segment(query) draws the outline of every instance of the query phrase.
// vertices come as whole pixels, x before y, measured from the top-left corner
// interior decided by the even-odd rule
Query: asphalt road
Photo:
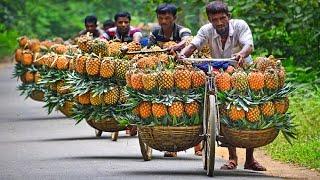
[[[96,138],[93,130],[85,121],[75,126],[75,121],[65,117],[60,113],[56,112],[48,116],[46,110],[42,108],[43,103],[34,101],[30,99],[24,99],[16,89],[17,83],[16,79],[11,79],[12,66],[0,68],[0,179],[42,179],[140,179],[209,179],[204,171],[201,158],[193,155],[193,149],[190,149],[185,152],[179,152],[177,158],[164,158],[162,152],[157,151],[153,151],[153,159],[147,162],[143,161],[137,137],[128,137],[124,132],[120,132],[118,142],[111,141],[111,133],[103,133],[102,138]],[[243,170],[243,166],[239,166],[237,171],[223,171],[218,169],[223,163],[222,159],[216,158],[215,179],[277,179],[277,177],[272,177],[256,172]]]

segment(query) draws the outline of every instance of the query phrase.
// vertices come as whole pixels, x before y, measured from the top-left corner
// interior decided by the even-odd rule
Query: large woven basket
[[[168,151],[173,152],[182,151],[190,148],[200,143],[203,138],[200,136],[202,133],[202,126],[177,127],[161,126],[139,126],[138,129],[139,134],[141,137],[142,142],[143,142],[152,148],[161,151]]]
[[[30,98],[36,101],[42,101],[43,103],[44,99],[44,92],[37,90],[33,90],[31,93]]]
[[[272,142],[277,136],[279,132],[279,130],[273,127],[274,128],[269,128],[261,130],[240,130],[232,128],[229,128],[224,125],[221,125],[221,133],[224,137],[226,139],[227,143],[235,147],[246,148],[254,148],[264,146]]]
[[[127,127],[123,127],[119,126],[118,122],[113,118],[109,118],[104,120],[99,121],[91,120],[87,120],[87,123],[92,127],[98,130],[106,132],[115,132],[120,131],[125,129]]]

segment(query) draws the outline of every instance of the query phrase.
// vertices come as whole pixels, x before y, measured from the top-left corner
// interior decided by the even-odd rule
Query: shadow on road
[[[35,121],[50,120],[64,119],[68,119],[68,117],[64,116],[49,117],[48,116],[44,117],[35,117],[21,118],[9,120],[14,122],[25,121]]]
[[[201,175],[205,176],[206,174],[204,170],[194,171],[181,171],[177,170],[171,171],[163,171],[159,170],[153,171],[151,169],[149,170],[145,170],[141,171],[137,170],[133,171],[127,171],[126,174],[131,175],[142,175],[147,176],[166,175],[172,176],[191,175]],[[275,179],[273,178],[278,178],[280,177],[270,176],[260,172],[249,171],[245,170],[225,170],[215,169],[214,172],[214,176],[223,176],[239,177],[259,177],[270,178]]]

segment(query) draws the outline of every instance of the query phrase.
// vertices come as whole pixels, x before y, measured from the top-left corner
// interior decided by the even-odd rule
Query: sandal
[[[255,171],[266,171],[266,168],[264,167],[255,160],[250,164],[246,164],[244,165],[244,169],[247,169]]]
[[[237,168],[237,162],[234,160],[228,160],[223,166],[222,165],[220,169],[225,170],[232,170]]]
[[[177,152],[165,152],[164,155],[164,157],[177,157]]]

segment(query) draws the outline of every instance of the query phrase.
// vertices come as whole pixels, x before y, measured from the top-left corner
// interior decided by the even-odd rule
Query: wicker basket
[[[30,98],[36,101],[40,101],[43,102],[44,100],[44,92],[37,90],[33,90],[31,93]]]
[[[264,146],[272,142],[277,136],[279,132],[279,130],[275,128],[271,128],[260,130],[240,130],[232,128],[229,128],[224,125],[221,125],[221,134],[223,135],[227,142],[226,143],[231,145],[235,147],[246,148],[254,148]]]
[[[152,148],[161,151],[168,151],[173,152],[182,151],[190,148],[200,143],[203,138],[198,135],[201,135],[203,130],[202,126],[177,127],[161,126],[139,126],[138,128],[139,134],[141,137],[142,142],[143,142]]]
[[[111,118],[108,119],[99,121],[91,120],[87,120],[87,123],[92,127],[98,130],[106,132],[115,132],[120,131],[125,129],[127,127],[120,127],[118,123],[115,119]]]

